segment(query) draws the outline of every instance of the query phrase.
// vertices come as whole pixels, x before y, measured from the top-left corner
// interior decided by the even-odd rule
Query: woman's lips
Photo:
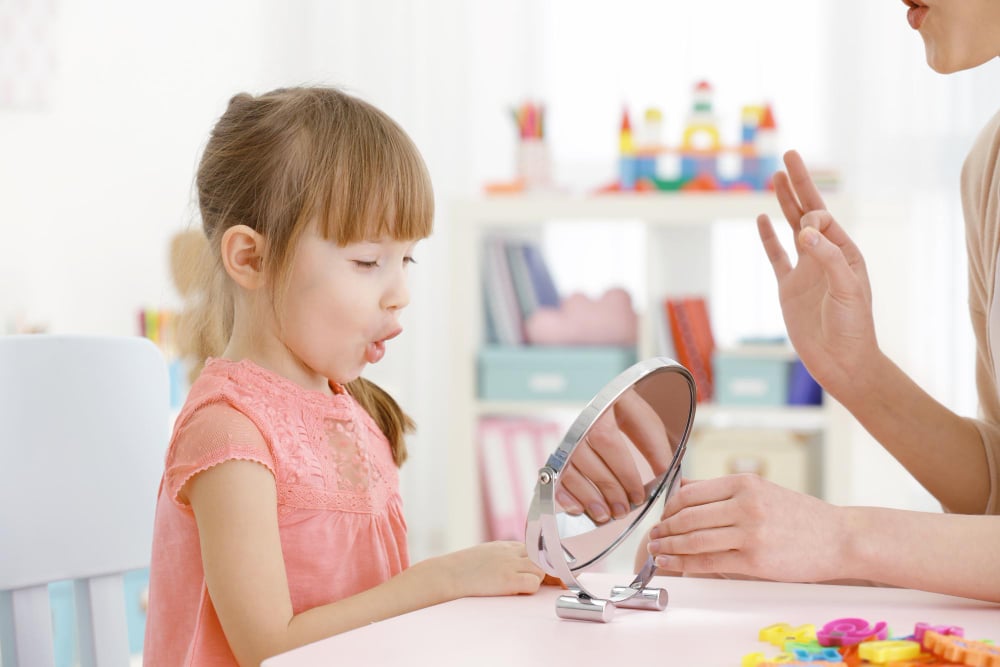
[[[907,18],[910,25],[914,30],[919,30],[929,10],[927,6],[912,5],[911,6],[907,13]]]

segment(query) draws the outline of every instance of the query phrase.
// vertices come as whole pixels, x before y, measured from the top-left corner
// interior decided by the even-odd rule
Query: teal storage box
[[[790,371],[795,360],[794,351],[784,346],[755,346],[716,351],[713,363],[713,372],[715,388],[715,402],[719,404],[757,406],[781,406],[787,403]]]
[[[486,346],[480,350],[478,361],[478,394],[480,399],[493,400],[549,400],[588,401],[614,377],[637,361],[636,350],[631,347],[581,346]]]

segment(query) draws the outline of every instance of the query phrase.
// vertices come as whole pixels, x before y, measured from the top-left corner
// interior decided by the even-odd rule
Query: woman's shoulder
[[[982,128],[963,162],[961,174],[961,192],[966,208],[975,211],[984,200],[985,188],[988,187],[990,191],[997,191],[1000,187],[1000,110]]]
[[[995,154],[1000,143],[1000,111],[999,109],[981,129],[968,155],[966,162],[972,161],[978,156],[987,155],[991,153]]]

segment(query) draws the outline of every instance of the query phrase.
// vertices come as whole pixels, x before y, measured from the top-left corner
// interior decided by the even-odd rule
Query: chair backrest
[[[149,340],[137,337],[29,335],[0,337],[0,646],[3,667],[53,665],[52,628],[47,583],[74,579],[81,664],[86,665],[127,665],[129,660],[121,573],[149,565],[156,496],[169,434],[169,388],[165,358]]]

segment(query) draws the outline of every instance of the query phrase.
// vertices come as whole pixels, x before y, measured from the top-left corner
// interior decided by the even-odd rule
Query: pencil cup
[[[551,186],[551,165],[547,146],[544,140],[537,138],[523,138],[518,144],[517,167],[518,176],[523,182],[526,190],[537,190],[546,189]]]

